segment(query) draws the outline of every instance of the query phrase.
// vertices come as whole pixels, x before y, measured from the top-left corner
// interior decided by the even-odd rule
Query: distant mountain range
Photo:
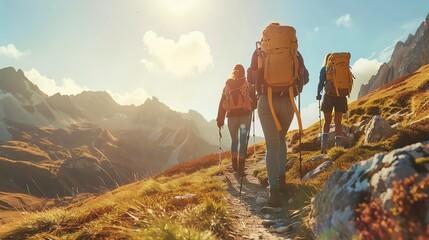
[[[429,64],[429,14],[428,14],[425,21],[421,24],[414,35],[410,34],[405,42],[399,41],[396,45],[392,54],[390,61],[381,65],[376,75],[372,76],[367,84],[363,84],[360,88],[358,99],[366,95],[370,92],[385,85],[391,81],[408,75],[413,73],[422,66]]]
[[[25,77],[23,71],[9,67],[0,70],[0,167],[0,191],[28,192],[28,188],[39,195],[69,194],[78,191],[96,191],[100,186],[112,187],[159,172],[176,164],[218,151],[218,130],[215,121],[208,122],[199,112],[191,110],[186,114],[174,111],[154,97],[146,100],[144,104],[137,106],[125,106],[117,104],[108,93],[87,91],[72,96],[57,94],[49,97]],[[222,139],[223,148],[227,149],[231,141],[228,135]],[[27,173],[22,175],[21,169]]]

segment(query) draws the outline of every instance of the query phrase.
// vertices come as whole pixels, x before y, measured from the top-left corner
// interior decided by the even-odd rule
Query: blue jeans
[[[279,183],[278,178],[286,172],[286,156],[287,152],[285,136],[289,128],[294,116],[294,113],[291,101],[289,96],[273,96],[273,107],[281,126],[281,132],[277,129],[268,103],[268,99],[267,95],[261,95],[258,104],[258,112],[264,134],[266,145],[266,165],[269,184],[271,189],[279,189]]]
[[[231,156],[235,158],[239,154],[240,158],[245,158],[245,157],[247,150],[247,134],[250,130],[250,127],[251,115],[249,114],[241,116],[234,116],[228,117],[228,127],[232,141],[231,144]],[[240,125],[241,125],[244,124],[246,132],[246,135],[240,134]],[[240,145],[239,152],[238,154],[238,145]],[[240,137],[240,142],[239,139],[239,135]]]

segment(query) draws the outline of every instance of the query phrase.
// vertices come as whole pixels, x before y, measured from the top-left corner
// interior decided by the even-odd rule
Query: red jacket
[[[223,102],[225,99],[225,87],[222,92],[222,96],[219,103],[217,119],[216,120],[218,124],[223,123],[219,125],[223,125],[225,117],[230,117],[247,115],[251,113],[251,111],[250,110],[242,109],[232,109],[231,111],[227,112],[226,111],[223,107]],[[244,78],[240,79],[235,79],[237,80],[232,79],[228,79],[226,83],[230,88],[239,88],[243,83],[247,79]]]

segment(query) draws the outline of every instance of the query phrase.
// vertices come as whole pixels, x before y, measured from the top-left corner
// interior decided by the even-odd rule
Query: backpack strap
[[[274,110],[272,99],[272,87],[268,86],[268,101],[270,110],[274,120],[276,126],[278,131],[281,131],[281,126],[277,116]]]
[[[294,111],[297,117],[298,124],[299,128],[299,131],[302,137],[303,133],[302,121],[301,118],[300,113],[295,103],[293,95],[293,89],[292,87],[293,86],[289,87],[289,94]]]

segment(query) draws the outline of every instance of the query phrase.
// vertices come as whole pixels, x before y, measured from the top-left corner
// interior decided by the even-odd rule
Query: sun
[[[197,4],[198,0],[163,0],[164,5],[165,5],[170,12],[176,15],[184,15],[190,12],[194,7]]]

